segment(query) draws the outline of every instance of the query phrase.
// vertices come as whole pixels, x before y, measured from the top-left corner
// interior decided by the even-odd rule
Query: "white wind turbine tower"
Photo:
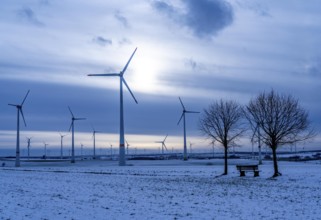
[[[111,158],[112,160],[113,150],[113,145],[111,143],[110,146]]]
[[[22,107],[30,91],[29,89],[23,100],[21,104],[20,105],[14,104],[9,104],[7,105],[13,106],[17,108],[17,130],[16,147],[16,158],[15,165],[16,167],[20,167],[20,113],[22,117],[25,125],[26,127],[26,124],[22,109]]]
[[[213,158],[214,159],[215,154],[214,150],[215,152],[215,141],[214,140],[210,143],[212,144]]]
[[[186,110],[184,105],[180,97],[179,98],[180,102],[182,106],[183,110],[182,114],[177,124],[178,125],[182,119],[183,117],[183,121],[184,125],[183,124],[184,130],[184,153],[183,158],[185,161],[189,158],[187,158],[187,153],[186,138],[186,123],[185,114],[188,113],[199,113],[201,112],[191,111]]]
[[[127,155],[129,155],[129,147],[130,145],[127,141],[126,139],[126,143]]]
[[[28,143],[27,147],[28,157],[28,161],[30,158],[30,145],[32,137],[26,137],[27,141],[27,145]]]
[[[165,144],[166,139],[168,135],[167,134],[163,141],[158,141],[154,143],[161,143],[162,145],[162,154],[164,154],[164,147],[167,151],[168,150]]]
[[[83,160],[83,148],[84,146],[81,142],[81,160]]]
[[[92,135],[93,139],[93,159],[96,159],[96,138],[95,140],[96,133],[102,133],[99,131],[95,130],[95,129],[92,125],[93,133],[93,137]]]
[[[88,74],[88,76],[118,76],[120,80],[120,134],[119,153],[119,165],[122,166],[126,165],[125,150],[125,139],[124,130],[123,101],[123,82],[132,96],[136,103],[138,103],[131,90],[130,89],[123,76],[127,68],[137,49],[138,48],[136,48],[129,59],[127,63],[124,67],[123,70],[118,73],[97,74]]]
[[[75,157],[74,142],[74,121],[79,120],[84,120],[87,118],[75,118],[74,115],[71,110],[69,106],[68,107],[68,108],[70,112],[72,117],[72,121],[70,126],[69,131],[72,130],[72,148],[71,163],[75,163]]]
[[[44,156],[45,160],[47,156],[47,146],[50,145],[45,142],[43,142],[44,144],[44,154],[45,158]]]
[[[63,134],[59,133],[61,138],[61,143],[60,156],[62,160],[63,158],[63,138],[69,134],[61,135]]]
[[[251,139],[251,141],[253,146],[254,141],[254,137],[256,136],[258,140],[259,157],[259,162],[260,166],[262,163],[262,159],[261,146],[261,137],[259,124],[258,123],[254,131],[253,135]]]
[[[189,142],[190,146],[190,154],[192,154],[192,147],[193,143],[191,142]]]

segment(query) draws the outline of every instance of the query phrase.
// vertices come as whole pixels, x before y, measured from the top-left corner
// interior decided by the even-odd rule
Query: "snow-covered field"
[[[321,162],[317,161],[307,163],[299,162],[280,162],[279,166],[283,176],[273,179],[269,178],[273,173],[273,168],[271,162],[265,162],[260,167],[260,177],[254,178],[252,173],[248,173],[246,177],[240,177],[235,167],[235,163],[247,163],[252,161],[238,160],[230,160],[229,175],[216,177],[222,173],[223,168],[221,160],[196,160],[182,161],[171,160],[167,161],[127,161],[132,166],[118,167],[117,162],[105,161],[80,161],[75,164],[67,162],[53,162],[39,163],[24,162],[20,168],[15,168],[12,162],[6,162],[6,166],[0,168],[0,219],[245,219],[321,219]]]

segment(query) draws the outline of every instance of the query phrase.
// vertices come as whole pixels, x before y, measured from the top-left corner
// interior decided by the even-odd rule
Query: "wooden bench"
[[[245,176],[245,172],[254,172],[254,177],[260,176],[259,175],[258,165],[236,165],[237,170],[240,172],[240,177]]]

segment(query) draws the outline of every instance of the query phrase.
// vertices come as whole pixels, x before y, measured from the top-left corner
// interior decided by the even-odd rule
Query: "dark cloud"
[[[97,36],[93,38],[92,41],[97,44],[101,46],[112,45],[112,40],[108,39],[105,38],[100,36]]]
[[[129,24],[126,17],[123,16],[120,12],[121,11],[116,11],[114,15],[115,18],[125,27],[129,27]]]
[[[152,6],[160,12],[165,14],[170,17],[174,19],[176,19],[177,13],[178,13],[177,9],[170,5],[165,2],[161,1],[154,1],[153,3],[152,1]]]
[[[121,45],[133,44],[132,43],[128,38],[122,38],[121,41],[120,39],[118,43]]]
[[[193,70],[197,69],[197,65],[196,60],[195,62],[192,58],[190,59],[186,59],[185,61],[185,65],[192,68]]]
[[[192,58],[189,58],[184,60],[184,65],[189,68],[190,68],[194,71],[198,70],[199,71],[203,71],[207,69],[205,65],[201,63],[196,61]]]
[[[183,26],[185,26],[192,30],[196,36],[201,37],[210,37],[215,35],[233,22],[233,8],[229,3],[224,0],[185,0],[181,1],[185,7],[185,10],[175,7],[163,1],[155,1],[151,4],[156,10],[164,14],[176,22]]]
[[[17,14],[19,18],[23,21],[33,25],[41,27],[44,26],[44,23],[38,20],[37,16],[36,15],[32,9],[28,7],[25,7],[19,10],[18,10]]]
[[[195,34],[199,36],[210,35],[215,35],[216,33],[232,23],[233,19],[233,12],[232,8],[230,4],[222,0],[217,0],[213,1],[205,0],[198,1],[190,0],[186,0],[186,3],[190,12],[186,14],[185,24],[194,30]]]

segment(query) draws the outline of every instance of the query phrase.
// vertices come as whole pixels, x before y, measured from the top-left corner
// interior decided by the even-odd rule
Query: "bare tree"
[[[223,176],[228,174],[227,160],[228,148],[231,147],[234,142],[245,130],[242,122],[243,114],[241,106],[234,101],[223,101],[222,99],[213,103],[207,108],[209,109],[204,109],[204,113],[200,120],[200,129],[202,133],[210,138],[215,141],[221,144],[224,148],[224,171]]]
[[[258,126],[261,130],[260,138],[262,142],[271,148],[273,155],[274,173],[273,177],[281,175],[278,168],[276,153],[277,148],[283,145],[289,144],[293,144],[297,142],[306,140],[314,136],[315,134],[314,130],[310,127],[310,123],[308,119],[308,112],[300,106],[298,100],[290,95],[279,95],[273,89],[268,93],[263,92],[255,98],[251,100],[246,108],[245,114],[253,130]]]

